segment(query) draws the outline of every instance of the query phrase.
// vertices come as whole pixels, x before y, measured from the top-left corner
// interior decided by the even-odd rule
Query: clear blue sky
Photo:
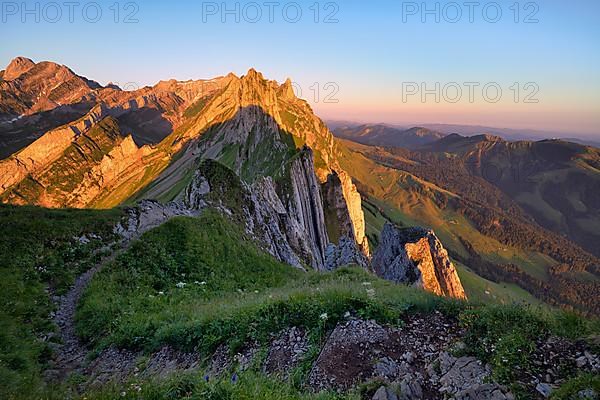
[[[396,123],[426,122],[480,124],[504,127],[545,129],[599,137],[600,130],[600,0],[545,0],[537,2],[537,9],[526,1],[519,2],[519,23],[515,23],[514,0],[498,1],[503,15],[496,24],[486,21],[483,10],[490,2],[482,1],[474,10],[474,22],[470,22],[469,9],[460,1],[462,17],[457,23],[450,23],[457,11],[449,5],[444,15],[443,8],[450,1],[440,1],[440,24],[429,14],[424,24],[419,10],[403,19],[403,11],[415,11],[400,1],[297,1],[303,14],[298,23],[292,23],[297,14],[291,2],[282,1],[274,7],[273,22],[269,21],[269,7],[259,0],[262,17],[257,23],[249,22],[257,15],[251,1],[224,1],[228,9],[239,3],[240,23],[235,22],[236,15],[222,15],[222,2],[144,0],[137,2],[136,23],[123,23],[126,16],[136,10],[124,1],[119,3],[119,22],[115,24],[114,1],[98,1],[103,15],[97,23],[86,21],[82,15],[85,4],[89,21],[95,18],[95,8],[84,0],[74,9],[73,22],[69,22],[69,8],[61,6],[62,15],[54,24],[48,21],[56,18],[56,10],[40,0],[40,22],[35,22],[36,14],[24,14],[20,1],[14,3],[16,10],[4,1],[0,23],[0,65],[6,65],[14,56],[23,55],[38,61],[52,60],[69,66],[78,73],[101,82],[135,82],[141,85],[153,84],[162,79],[175,78],[180,80],[208,78],[232,72],[242,75],[252,66],[279,82],[290,76],[321,117],[327,118]],[[461,85],[464,94],[456,104],[443,99],[437,104],[432,94],[422,102],[419,93],[403,100],[403,88],[409,82],[424,83],[431,89],[454,81]],[[495,81],[503,91],[500,101],[492,104],[484,100],[481,86]],[[522,99],[536,88],[524,87],[529,82],[535,83],[540,91],[532,97],[540,101],[536,104],[525,104]],[[474,102],[470,103],[464,82],[478,82]],[[324,96],[336,89],[325,84],[333,81],[340,90],[333,97],[338,103],[324,103]],[[520,84],[519,102],[513,101],[515,81]],[[486,18],[495,19],[495,8],[488,5]],[[524,19],[533,12],[537,23],[524,23]],[[314,3],[319,5],[319,23],[315,23]],[[315,99],[314,82],[319,82],[320,98]],[[434,9],[436,1],[425,1],[426,7]],[[323,22],[331,13],[336,23]],[[29,1],[27,7],[35,11],[35,2]],[[414,2],[420,9],[422,1]]]

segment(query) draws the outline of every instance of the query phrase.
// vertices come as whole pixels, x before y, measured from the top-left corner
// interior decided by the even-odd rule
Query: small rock
[[[382,386],[377,391],[373,397],[372,400],[398,400],[398,398],[396,394],[392,392],[388,387]]]
[[[423,398],[423,392],[421,384],[418,379],[413,378],[415,377],[409,376],[411,377],[406,378],[401,382],[400,386],[401,392],[400,396],[400,400],[417,400]]]
[[[549,384],[545,383],[540,383],[536,386],[536,390],[545,398],[549,398],[553,390],[551,386]]]
[[[598,400],[598,395],[595,390],[594,390],[590,388],[588,389],[582,390],[578,392],[578,398],[582,399],[593,400]]]
[[[410,352],[407,352],[402,356],[405,361],[410,364],[412,364],[415,359],[415,355],[413,352],[409,351]]]
[[[397,363],[389,357],[385,357],[378,362],[374,367],[374,371],[373,373],[375,376],[387,378],[387,377],[391,377],[397,374],[399,368]]]
[[[586,365],[588,361],[587,357],[583,356],[578,358],[577,357],[576,362],[577,368],[582,368]]]

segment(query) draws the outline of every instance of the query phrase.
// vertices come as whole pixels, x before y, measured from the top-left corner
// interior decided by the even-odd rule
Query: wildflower
[[[371,284],[371,282],[363,282],[362,285],[365,286],[370,286]]]
[[[163,296],[166,294],[162,291],[159,291],[158,294],[159,296]]]
[[[344,315],[344,318],[350,318],[351,314],[348,310]]]
[[[231,378],[231,382],[234,384],[237,383],[238,379],[238,377],[237,373],[234,373]]]
[[[320,319],[324,321],[328,319],[328,315],[327,313],[323,313],[320,315]]]
[[[375,290],[373,289],[367,289],[366,292],[368,297],[372,299],[373,298],[375,297]]]
[[[177,283],[176,286],[177,288],[181,289],[185,288],[186,284],[187,283],[181,282]]]
[[[206,383],[208,383],[210,379],[209,375],[208,374],[204,376],[204,379]]]

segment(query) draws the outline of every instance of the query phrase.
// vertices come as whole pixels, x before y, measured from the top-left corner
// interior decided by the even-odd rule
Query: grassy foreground
[[[87,399],[243,399],[302,400],[361,399],[360,389],[345,396],[328,393],[310,394],[304,386],[304,380],[327,335],[347,314],[399,326],[407,313],[440,311],[459,320],[468,333],[464,338],[468,351],[493,365],[496,380],[512,383],[511,372],[516,365],[523,365],[534,341],[539,337],[551,334],[576,338],[600,332],[597,321],[585,320],[571,314],[548,312],[516,305],[482,305],[443,299],[418,290],[383,281],[358,268],[344,268],[332,273],[302,272],[277,262],[246,238],[241,228],[214,211],[208,211],[198,218],[177,218],[147,233],[96,276],[82,299],[77,315],[77,327],[79,335],[97,351],[112,345],[151,353],[165,345],[186,351],[198,352],[206,361],[218,345],[227,344],[234,351],[250,341],[266,346],[273,334],[289,326],[304,327],[310,332],[312,350],[286,383],[263,376],[258,367],[242,374],[234,381],[228,376],[216,381],[204,382],[203,371],[164,382],[144,381],[122,387],[104,387],[81,395]],[[72,382],[58,388],[44,386],[40,376],[50,352],[38,349],[40,341],[36,333],[20,338],[16,332],[20,329],[33,329],[32,320],[3,312],[3,318],[14,327],[11,342],[5,341],[0,349],[3,365],[0,392],[2,398],[30,398],[65,399],[72,390]],[[101,214],[83,212],[80,218],[68,218],[70,211],[59,214],[44,211],[37,222],[28,222],[31,218],[18,217],[19,231],[30,224],[47,224],[48,233],[40,236],[13,233],[22,246],[3,246],[4,250],[13,254],[36,254],[36,250],[26,250],[39,240],[44,243],[60,231],[66,248],[73,246],[71,236],[94,229],[100,230],[119,215],[118,211]],[[44,306],[37,310],[38,319],[47,330],[52,328],[46,314],[51,308],[44,287],[54,280],[37,278],[40,299],[46,296]],[[574,377],[557,395],[572,393],[576,388],[597,383],[597,377]],[[61,265],[73,274],[79,272],[62,252],[49,251],[44,257],[51,259],[60,254]],[[26,357],[29,367],[20,369],[4,363],[11,357]],[[32,282],[23,275],[14,275],[11,286],[30,287]],[[5,260],[7,273],[16,274],[17,265]],[[35,257],[22,259],[24,267],[35,267]],[[17,209],[4,213],[3,218],[16,218]],[[13,299],[28,298],[24,293],[13,290]],[[67,286],[70,279],[64,278],[52,286]],[[18,212],[43,212],[38,209]]]
[[[0,241],[0,398],[2,393],[26,393],[41,384],[40,376],[44,365],[51,355],[54,327],[48,316],[54,308],[50,298],[51,293],[62,294],[69,288],[75,277],[94,265],[101,256],[97,250],[114,239],[111,231],[121,215],[121,210],[103,211],[49,210],[32,207],[16,207],[0,205],[0,224],[2,228]],[[83,242],[77,239],[89,234]]]

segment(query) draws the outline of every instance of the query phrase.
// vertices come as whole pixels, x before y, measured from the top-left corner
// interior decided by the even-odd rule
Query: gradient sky
[[[49,1],[25,2],[30,10],[39,4],[41,21],[35,22],[35,14],[22,15],[21,2],[2,2],[0,65],[6,65],[14,56],[22,55],[38,61],[49,60],[68,65],[76,72],[105,84],[110,81],[148,85],[169,77],[181,80],[213,77],[232,72],[242,75],[253,66],[267,77],[281,81],[290,76],[321,118],[406,124],[429,123],[477,124],[500,127],[527,128],[567,133],[576,136],[600,139],[600,0],[545,0],[537,2],[536,24],[522,22],[535,9],[526,1],[519,2],[519,24],[514,21],[513,0],[497,1],[503,13],[497,24],[484,20],[483,7],[491,2],[483,1],[475,9],[473,24],[469,20],[469,9],[460,1],[462,17],[456,24],[446,21],[441,10],[450,1],[440,1],[440,24],[431,14],[423,24],[420,14],[403,16],[403,3],[399,1],[373,1],[345,0],[334,3],[338,10],[334,17],[338,23],[324,23],[324,19],[335,9],[328,1],[296,1],[303,11],[299,22],[292,23],[296,13],[288,1],[280,1],[275,10],[273,23],[269,21],[269,8],[259,1],[263,15],[256,24],[245,20],[241,10],[246,7],[248,19],[255,18],[255,9],[249,6],[250,1],[224,1],[229,9],[239,3],[240,23],[230,14],[224,24],[220,10],[213,16],[202,12],[211,3],[221,10],[223,2],[138,0],[137,23],[123,23],[133,8],[124,9],[128,1],[120,2],[119,22],[115,24],[111,1],[97,1],[103,12],[98,23],[87,22],[82,15],[83,6],[88,4],[88,18],[94,19],[94,8],[83,0],[75,9],[73,23],[69,21],[68,8],[61,6],[63,15],[55,24],[44,20],[42,11]],[[424,83],[432,90],[438,81],[441,87],[451,82],[459,83],[463,91],[462,100],[453,104],[443,99],[437,104],[432,94],[422,102],[419,94],[403,100],[403,88],[409,82]],[[492,104],[484,100],[481,86],[495,81],[503,91],[500,102]],[[524,104],[523,97],[533,89],[523,87],[531,81],[539,87],[538,104]],[[469,102],[465,82],[478,82],[473,103]],[[336,88],[340,88],[333,98],[337,103],[324,102],[324,96]],[[521,99],[515,104],[513,86],[519,82]],[[320,6],[319,22],[315,23],[314,9],[309,8],[316,3]],[[56,11],[47,5],[47,17],[53,20]],[[455,9],[447,8],[447,18],[454,19]],[[493,20],[496,10],[490,6],[487,17]],[[315,82],[320,88],[320,99],[315,99]],[[13,16],[8,3],[14,4],[19,8]],[[426,1],[424,5],[433,10],[436,1]],[[288,5],[287,21],[282,13]]]

